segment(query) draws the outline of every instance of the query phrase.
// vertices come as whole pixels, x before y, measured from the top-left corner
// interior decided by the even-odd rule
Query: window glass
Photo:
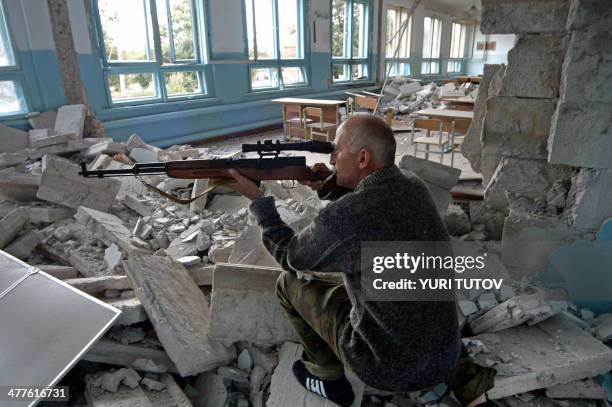
[[[456,23],[452,22],[451,39],[450,58],[464,58],[465,47],[466,37],[466,26],[461,24]]]
[[[344,42],[347,28],[346,20],[345,22],[348,7],[346,0],[333,0],[332,3],[332,57],[348,57],[345,52]]]
[[[305,83],[305,76],[303,70],[303,68],[299,67],[282,67],[282,76],[283,84],[287,86],[301,84]]]
[[[174,96],[187,95],[201,93],[201,87],[198,73],[193,71],[182,71],[180,72],[172,72],[166,73],[164,78],[168,96]]]
[[[136,74],[112,74],[108,75],[108,80],[112,101],[120,101],[130,99],[144,99],[156,97],[156,87],[154,81],[154,75],[151,73],[140,73]]]
[[[23,112],[25,110],[19,98],[16,85],[14,81],[0,81],[0,115],[4,114],[17,113]]]
[[[301,58],[301,50],[299,45],[298,36],[299,23],[298,18],[298,0],[278,0],[278,7],[279,29],[280,55],[281,59],[294,59]]]
[[[272,88],[278,88],[278,68],[251,68],[251,86],[253,89]]]

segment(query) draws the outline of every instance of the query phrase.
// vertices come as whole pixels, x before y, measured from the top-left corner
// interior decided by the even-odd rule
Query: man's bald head
[[[393,132],[389,125],[382,119],[373,115],[360,115],[350,117],[342,123],[339,129],[347,133],[350,137],[351,152],[355,153],[362,149],[369,150],[377,167],[385,167],[393,165],[395,161],[396,143]]]

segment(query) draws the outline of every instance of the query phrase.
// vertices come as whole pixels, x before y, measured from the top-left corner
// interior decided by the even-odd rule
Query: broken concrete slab
[[[62,207],[44,207],[32,206],[28,208],[30,222],[34,224],[45,223],[52,223],[64,219],[71,217],[76,213],[73,209]]]
[[[18,165],[26,161],[29,157],[30,150],[22,150],[12,153],[0,153],[0,168]]]
[[[508,64],[505,75],[502,81],[500,96],[506,96],[526,98],[557,98],[559,93],[559,84],[564,54],[567,43],[566,34],[554,35],[527,35],[519,37],[515,45],[508,53]]]
[[[612,139],[610,135],[610,123],[612,119],[612,103],[591,102],[580,98],[580,102],[560,101],[552,119],[548,148],[549,154],[548,159],[551,163],[564,164],[583,167],[608,169],[612,167],[608,153],[612,147]],[[590,148],[581,148],[587,144]]]
[[[70,139],[65,135],[59,135],[55,134],[53,130],[49,129],[34,129],[29,132],[30,147],[35,148],[39,148],[61,144],[67,143]]]
[[[488,365],[486,359],[501,359],[494,362],[494,367],[497,371],[494,388],[487,392],[488,399],[497,399],[534,390],[595,376],[610,371],[612,359],[612,350],[585,332],[564,315],[560,314],[531,327],[517,326],[504,331],[503,335],[485,333],[465,340],[479,340],[489,353],[480,352],[470,354],[477,364]],[[510,361],[504,363],[503,359]]]
[[[296,338],[294,330],[279,303],[275,294],[276,281],[282,270],[278,268],[262,267],[232,264],[216,264],[214,271],[213,288],[211,296],[211,314],[209,336],[224,343],[231,343],[242,340],[260,344],[275,344]]]
[[[270,396],[266,404],[269,407],[289,407],[298,406],[321,407],[334,407],[337,405],[330,401],[304,389],[297,381],[292,371],[292,364],[302,356],[302,347],[295,343],[287,342],[280,348],[279,363],[272,376],[270,388]],[[360,406],[363,397],[364,387],[363,383],[355,379],[353,375],[347,374],[347,378],[351,383],[355,395],[355,399],[352,406]]]
[[[57,114],[55,110],[50,110],[40,113],[33,113],[28,116],[28,121],[30,125],[33,129],[54,129],[55,125],[56,119]]]
[[[53,265],[36,265],[35,267],[44,272],[52,276],[61,280],[73,279],[78,277],[78,272],[75,268],[71,266]]]
[[[555,107],[555,101],[547,99],[531,99],[499,96],[488,99],[487,110],[483,129],[482,140],[484,153],[493,149],[500,155],[510,156],[519,158],[546,159],[548,154],[547,147],[551,120]],[[505,76],[509,74],[507,68]]]
[[[605,220],[612,216],[612,187],[612,169],[608,170],[599,170],[586,168],[582,168],[579,173],[572,178],[572,182],[567,201],[570,208],[570,215],[574,227],[584,231],[597,231]]]
[[[98,294],[103,292],[108,289],[123,290],[131,289],[132,287],[127,277],[120,275],[110,275],[106,276],[91,277],[79,278],[66,279],[65,282],[75,288],[90,294]]]
[[[534,294],[520,295],[513,297],[490,309],[483,315],[473,320],[469,323],[470,327],[475,334],[479,334],[485,332],[497,332],[526,323],[530,325],[540,322],[566,310],[569,303],[569,299],[563,290],[556,290],[550,291],[538,290]]]
[[[154,201],[140,197],[129,195],[125,195],[122,200],[124,205],[138,213],[141,216],[150,216],[156,209]]]
[[[90,376],[86,376],[86,382],[85,397],[89,406],[94,407],[114,407],[118,406],[141,407],[155,407],[154,405],[146,395],[140,386],[132,389],[126,386],[118,386],[116,393],[106,391],[94,384],[95,379]]]
[[[470,201],[469,206],[470,220],[472,224],[480,224],[484,225],[488,240],[501,240],[502,236],[504,221],[507,215],[506,211],[501,211],[490,208],[483,202],[474,201]]]
[[[501,83],[500,78],[505,70],[505,65],[493,65],[485,64],[483,74],[479,87],[479,91],[474,104],[474,117],[462,144],[461,145],[461,152],[468,161],[471,167],[475,172],[480,173],[481,169],[482,141],[481,141],[483,126],[485,118],[487,106],[487,100],[491,94],[496,95],[493,82],[495,78]],[[490,84],[492,85],[490,90]]]
[[[235,242],[227,263],[240,264],[244,264],[256,266],[271,267],[281,267],[278,263],[265,247],[261,239],[262,231],[260,227],[255,225],[252,225],[245,228],[240,236]]]
[[[108,246],[115,244],[123,250],[129,255],[137,253],[149,253],[148,250],[138,247],[133,244],[131,231],[124,225],[123,221],[114,215],[83,206],[79,206],[75,215],[75,219],[81,224],[85,226],[90,230],[101,240]]]
[[[5,125],[0,123],[0,153],[14,153],[24,149],[28,148],[29,144],[29,137],[28,133],[22,130],[11,127]]]
[[[105,302],[120,310],[122,312],[119,318],[116,320],[115,325],[129,325],[148,320],[147,314],[143,306],[138,298],[113,298],[111,299],[105,299]]]
[[[592,379],[586,379],[558,385],[552,387],[546,388],[545,393],[547,397],[555,399],[597,399],[602,400],[606,399],[607,394],[605,389]]]
[[[548,257],[556,249],[580,237],[576,231],[570,229],[564,222],[556,217],[548,216],[542,216],[511,210],[509,216],[505,219],[502,243],[502,261],[512,276],[519,279],[523,276],[534,276],[545,271]]]
[[[185,267],[167,257],[133,255],[123,265],[142,304],[146,308],[158,336],[170,358],[174,361],[181,375],[186,376],[202,372],[227,363],[236,357],[235,349],[226,347],[208,339],[209,322],[208,313],[209,306],[207,300],[189,275]]]
[[[76,105],[66,105],[58,108],[54,129],[57,134],[61,135],[65,135],[72,139],[83,139],[83,131],[86,113],[86,107],[82,104],[78,104]]]
[[[459,236],[470,232],[471,228],[471,224],[467,214],[465,212],[459,205],[454,205],[452,204],[448,206],[447,210],[443,219],[448,231],[452,235]]]
[[[201,179],[196,179],[194,183],[191,198],[192,199],[199,195],[209,187],[209,180],[205,178]],[[200,197],[190,204],[189,207],[190,211],[195,212],[193,213],[198,213],[205,209],[207,201],[208,194],[207,194]]]
[[[23,202],[27,202],[36,200],[36,194],[38,190],[41,179],[41,174],[28,174],[17,172],[12,168],[8,168],[0,171],[0,199],[5,199]]]
[[[556,33],[565,32],[570,0],[551,0],[529,1],[525,2],[512,0],[481,0],[482,7],[480,27],[482,33],[487,34],[543,33]]]
[[[66,159],[46,154],[43,158],[42,176],[37,196],[40,199],[75,209],[82,206],[105,211],[110,209],[121,184],[117,179],[88,179],[77,174],[80,170],[79,166]]]
[[[31,256],[33,251],[36,247],[41,242],[41,238],[39,234],[35,230],[31,230],[24,233],[18,237],[10,244],[3,249],[6,252],[21,260],[27,260]]]
[[[83,360],[94,362],[130,367],[136,360],[141,359],[149,360],[159,366],[165,367],[170,373],[178,373],[174,364],[163,350],[147,347],[135,345],[125,345],[105,339],[102,339],[93,345],[91,349],[84,355]]]
[[[450,189],[456,185],[460,177],[461,170],[451,167],[430,161],[408,155],[404,155],[398,165],[401,169],[409,171],[413,173],[423,180],[429,189],[438,210],[442,214],[444,214],[450,201]]]
[[[196,224],[191,226],[180,234],[177,238],[173,240],[165,250],[166,254],[175,260],[182,257],[197,255],[198,249],[197,238],[198,234],[205,233],[202,229],[203,225],[207,222],[201,221]]]
[[[528,198],[532,200],[546,202],[547,197],[547,193],[557,181],[571,179],[573,168],[561,165],[550,165],[544,160],[525,159],[510,157],[503,157],[485,190],[485,201],[488,207],[493,209],[505,211],[508,206],[507,193],[511,192],[522,197]]]
[[[198,376],[198,377],[194,384],[194,387],[197,391],[198,395],[205,395],[205,397],[200,397],[196,403],[196,407],[214,407],[226,405],[226,401],[228,396],[224,381],[222,377],[212,372],[206,372]]]
[[[158,161],[158,153],[148,148],[136,147],[132,148],[129,154],[130,158],[139,163],[147,163],[154,162]]]
[[[222,194],[215,194],[208,204],[208,210],[215,211],[223,211],[226,213],[232,213],[241,209],[248,207],[251,201],[247,198],[243,196]]]
[[[17,236],[29,219],[27,209],[23,207],[19,207],[8,213],[5,217],[0,220],[0,249],[2,249],[12,242],[15,237]]]
[[[109,154],[111,155],[123,153],[127,153],[127,146],[124,144],[115,142],[105,141],[93,145],[86,150],[82,153],[84,157],[89,158],[95,157],[100,154]]]

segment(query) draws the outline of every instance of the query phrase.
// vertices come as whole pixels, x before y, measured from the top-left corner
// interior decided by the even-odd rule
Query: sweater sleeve
[[[277,211],[272,197],[263,197],[255,200],[250,204],[250,209],[262,229],[263,244],[275,258],[284,270],[295,272],[317,271],[322,272],[340,272],[346,267],[341,267],[344,262],[342,252],[344,244],[350,237],[340,240],[330,227],[330,222],[325,222],[326,214],[319,214],[314,221],[300,232],[296,232],[283,221]]]

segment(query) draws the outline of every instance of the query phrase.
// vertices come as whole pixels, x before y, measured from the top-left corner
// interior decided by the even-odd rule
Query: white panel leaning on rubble
[[[237,356],[234,347],[229,348],[208,339],[209,322],[208,315],[209,306],[208,302],[183,265],[167,257],[135,255],[124,263],[124,267],[138,297],[146,310],[160,341],[182,376],[193,375],[228,363]]]

